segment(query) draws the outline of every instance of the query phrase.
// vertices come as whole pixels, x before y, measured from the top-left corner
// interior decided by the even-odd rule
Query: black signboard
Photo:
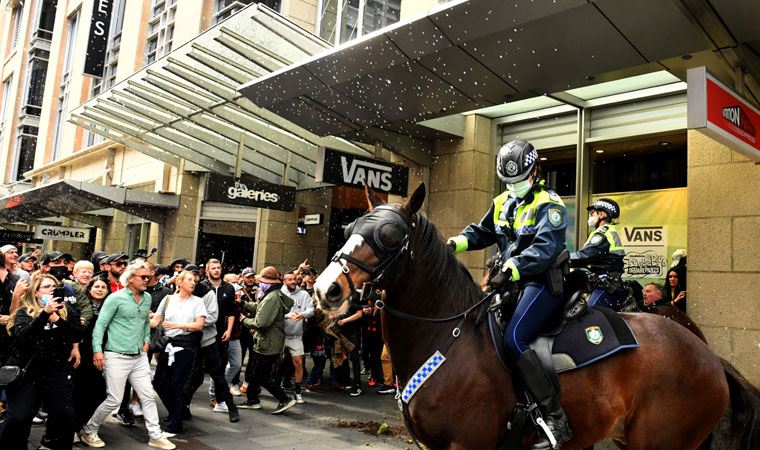
[[[91,19],[86,57],[84,69],[84,73],[90,75],[102,78],[104,69],[105,55],[108,42],[113,4],[116,0],[94,0],[93,10]]]
[[[327,148],[318,150],[317,167],[315,176],[316,182],[324,182],[355,187],[364,189],[365,184],[373,190],[397,195],[406,196],[407,192],[409,175],[409,168],[380,160],[367,158]]]
[[[216,174],[209,174],[206,189],[206,200],[211,201],[255,207],[287,211],[293,211],[295,207],[295,195],[296,189],[293,187],[274,184],[250,177],[235,178]]]
[[[36,239],[34,232],[29,232],[6,230],[0,230],[0,243],[8,243],[6,242],[15,243],[43,243],[42,239]]]

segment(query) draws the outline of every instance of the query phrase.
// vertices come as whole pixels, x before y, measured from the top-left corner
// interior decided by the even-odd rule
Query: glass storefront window
[[[392,24],[398,22],[400,18],[400,0],[320,0],[318,10],[319,14],[318,21],[318,29],[320,37],[334,44],[344,43]]]

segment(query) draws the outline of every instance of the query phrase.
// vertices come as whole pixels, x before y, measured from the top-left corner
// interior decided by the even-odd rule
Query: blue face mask
[[[272,286],[272,284],[263,282],[259,282],[259,289],[260,297],[262,297],[268,293]]]
[[[507,189],[512,196],[523,199],[530,191],[532,187],[532,182],[528,179],[527,179],[514,184],[507,184]]]

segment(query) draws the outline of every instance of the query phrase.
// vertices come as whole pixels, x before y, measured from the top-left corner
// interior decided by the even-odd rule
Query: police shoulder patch
[[[557,208],[548,208],[548,217],[549,223],[555,227],[559,227],[563,222],[563,218],[562,211]]]
[[[604,234],[596,233],[591,237],[590,244],[595,245],[600,243],[605,240]]]

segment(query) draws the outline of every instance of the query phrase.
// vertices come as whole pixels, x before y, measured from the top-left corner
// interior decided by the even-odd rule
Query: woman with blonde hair
[[[182,417],[185,406],[183,389],[190,375],[195,355],[200,346],[200,334],[204,326],[207,313],[203,300],[199,297],[193,295],[196,283],[194,273],[183,270],[175,279],[177,289],[175,294],[166,296],[158,307],[150,325],[154,328],[161,324],[165,334],[170,340],[165,349],[158,354],[158,362],[153,381],[154,388],[169,412],[169,419],[165,430],[168,437],[182,433]]]
[[[79,362],[77,344],[81,338],[82,328],[78,310],[60,298],[53,296],[55,288],[61,285],[56,278],[48,274],[41,274],[32,278],[29,288],[22,297],[20,306],[11,315],[7,328],[11,336],[12,354],[11,363],[26,369],[22,378],[7,388],[8,408],[8,418],[0,439],[0,448],[14,449],[26,448],[36,406],[41,400],[45,405],[48,413],[47,428],[41,444],[52,449],[71,448],[75,417],[72,398],[72,370]],[[77,357],[72,356],[76,349]]]

